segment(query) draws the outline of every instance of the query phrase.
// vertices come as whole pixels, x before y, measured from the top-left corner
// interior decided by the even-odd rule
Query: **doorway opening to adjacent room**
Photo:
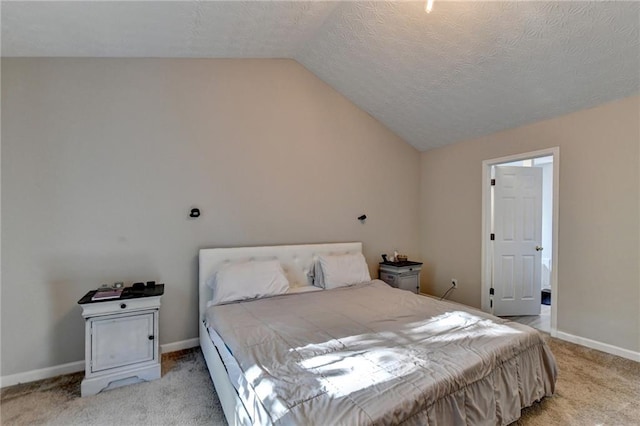
[[[554,336],[557,332],[558,292],[557,271],[558,233],[559,147],[546,149],[483,161],[482,212],[482,309],[498,316],[506,316],[547,332]]]

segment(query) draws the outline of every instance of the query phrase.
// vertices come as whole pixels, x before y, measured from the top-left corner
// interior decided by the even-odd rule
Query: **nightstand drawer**
[[[397,275],[395,274],[390,273],[380,272],[380,279],[390,285],[394,286]]]
[[[129,299],[116,299],[112,301],[107,301],[83,305],[83,317],[87,318],[97,316],[132,312],[140,310],[153,309],[158,309],[160,306],[160,296],[153,297]]]

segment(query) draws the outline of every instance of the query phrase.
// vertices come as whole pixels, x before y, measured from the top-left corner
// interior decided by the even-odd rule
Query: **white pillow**
[[[314,285],[319,285],[326,289],[330,289],[345,286],[347,286],[363,282],[371,281],[369,270],[364,257],[361,253],[356,253],[352,254],[319,256],[318,261],[321,271],[321,282]]]
[[[213,298],[209,305],[216,305],[228,302],[264,297],[286,293],[290,287],[279,260],[269,260],[267,261],[251,261],[228,264],[219,269],[212,280],[208,283],[213,290]]]

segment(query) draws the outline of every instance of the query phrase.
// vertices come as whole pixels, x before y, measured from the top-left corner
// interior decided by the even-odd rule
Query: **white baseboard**
[[[618,356],[638,362],[640,362],[640,352],[630,350],[605,343],[559,331],[557,331],[554,337],[573,343]]]
[[[85,362],[83,360],[65,364],[39,369],[29,371],[0,377],[0,388],[39,380],[53,377],[61,375],[84,371],[85,367]]]
[[[85,367],[85,360],[65,364],[8,375],[0,377],[0,388],[54,377],[61,375],[84,371]],[[166,353],[195,347],[199,346],[199,338],[193,338],[186,340],[160,345],[160,349],[161,353]]]
[[[177,351],[191,348],[199,346],[199,338],[194,338],[185,340],[171,343],[160,345],[160,349],[161,353],[165,353]]]

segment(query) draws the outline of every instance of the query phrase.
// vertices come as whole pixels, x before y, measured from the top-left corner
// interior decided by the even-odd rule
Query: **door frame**
[[[552,234],[552,260],[551,289],[552,293],[550,333],[554,338],[557,334],[558,288],[558,267],[558,241],[559,197],[559,171],[560,151],[559,146],[536,151],[523,153],[492,159],[484,160],[482,164],[482,194],[481,275],[481,306],[483,311],[491,312],[489,293],[491,286],[491,268],[492,256],[490,235],[491,229],[491,167],[499,164],[550,156],[553,157]]]

